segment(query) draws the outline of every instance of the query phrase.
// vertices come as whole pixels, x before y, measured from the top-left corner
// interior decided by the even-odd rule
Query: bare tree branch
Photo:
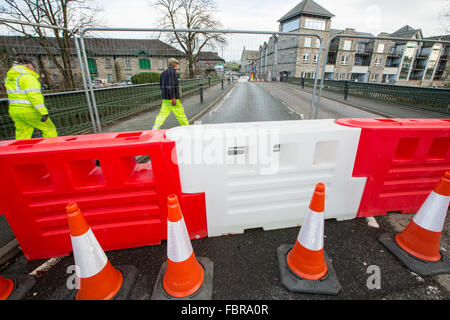
[[[205,29],[216,30],[220,28],[221,24],[214,16],[216,9],[214,0],[156,0],[153,4],[161,11],[162,15],[159,24],[160,28],[171,29],[187,29],[198,30]],[[168,42],[172,44],[177,44],[186,55],[188,66],[189,77],[192,78],[195,74],[195,66],[198,55],[203,48],[207,46],[213,47],[218,44],[224,44],[226,40],[223,34],[217,33],[196,32],[175,32],[168,36]]]
[[[0,12],[6,18],[32,23],[48,25],[62,28],[64,29],[55,29],[45,28],[38,26],[28,27],[11,24],[5,24],[9,29],[22,35],[28,38],[35,38],[58,69],[63,77],[63,84],[65,88],[75,88],[75,83],[71,63],[71,55],[73,43],[71,39],[73,35],[78,33],[84,28],[90,26],[95,26],[99,24],[97,16],[100,10],[94,6],[94,0],[3,0],[3,4],[0,4]]]

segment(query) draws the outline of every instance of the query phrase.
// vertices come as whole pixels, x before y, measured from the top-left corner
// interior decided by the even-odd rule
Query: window
[[[319,40],[317,37],[316,42],[315,48],[320,48],[320,38]]]
[[[127,81],[131,81],[132,75],[133,74],[127,74],[126,79],[127,77]]]
[[[318,63],[318,54],[314,54],[314,56],[313,63],[316,64]]]
[[[360,53],[364,53],[365,51],[365,49],[366,45],[361,43],[358,43],[357,48],[357,52]]]
[[[376,57],[375,62],[375,64],[374,65],[378,67],[381,66],[383,59],[383,57]]]
[[[315,78],[315,72],[302,72],[301,75],[302,78],[310,79]]]
[[[310,54],[308,53],[304,53],[302,59],[303,62],[309,62],[309,60]]]
[[[113,75],[111,74],[107,74],[107,79],[109,83],[111,83],[115,80],[113,80]]]
[[[306,18],[305,21],[304,28],[308,29],[319,30],[325,30],[326,26],[326,20],[322,20],[316,19]]]
[[[287,48],[286,47],[286,40],[285,39],[281,41],[281,49]]]
[[[378,46],[377,53],[383,53],[384,51],[385,45],[383,44],[379,44]]]
[[[400,79],[407,79],[408,77],[411,65],[412,59],[411,57],[405,57],[403,61],[403,62],[400,73],[399,78]]]
[[[109,58],[105,58],[105,67],[108,68],[112,68],[111,59]]]
[[[53,81],[56,83],[59,83],[60,81],[60,79],[58,75],[56,74],[52,74]]]
[[[53,59],[49,58],[48,63],[49,61],[49,68],[56,68],[55,61],[54,63]]]
[[[300,29],[300,19],[298,19],[288,22],[282,24],[282,32],[287,32]]]
[[[372,74],[371,77],[371,82],[375,83],[376,82],[378,81],[378,76],[380,75],[376,74]]]
[[[97,75],[98,73],[96,62],[96,60],[91,58],[88,58],[88,66],[89,72],[91,76],[93,75]]]
[[[131,69],[131,63],[130,59],[125,59],[124,61],[125,69]]]
[[[290,52],[289,54],[289,58],[291,62],[295,62],[295,52]]]
[[[296,37],[292,37],[291,40],[291,47],[294,47],[296,44]]]
[[[343,55],[341,58],[341,65],[348,65],[349,61],[349,56],[347,55]]]
[[[415,48],[413,47],[408,47],[405,51],[405,56],[412,58],[412,57],[414,54]]]
[[[431,54],[430,57],[430,61],[434,61],[438,60],[440,53],[440,49],[433,49]]]
[[[304,46],[310,48],[311,46],[311,44],[312,38],[308,37],[306,39],[305,37]]]
[[[349,51],[350,49],[351,51],[352,41],[353,40],[346,40],[345,39],[344,44],[343,50]]]
[[[151,66],[150,59],[140,59],[139,62],[140,65],[140,69],[151,69]]]
[[[280,63],[284,63],[285,61],[285,55],[283,52],[280,56]]]

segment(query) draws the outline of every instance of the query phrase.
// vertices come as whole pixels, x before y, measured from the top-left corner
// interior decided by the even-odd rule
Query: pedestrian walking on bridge
[[[171,57],[168,62],[170,67],[161,74],[160,83],[161,90],[162,96],[162,105],[159,113],[155,120],[153,130],[160,129],[163,124],[172,111],[181,126],[188,125],[190,124],[185,114],[185,112],[180,100],[179,85],[176,71],[179,65],[179,61]]]
[[[35,67],[31,59],[24,57],[17,57],[14,62],[12,68],[7,72],[7,76],[5,80],[5,87],[7,92],[9,104],[9,113],[15,125],[15,139],[31,139],[35,128],[42,131],[42,137],[54,137],[58,136],[56,128],[48,115],[48,111],[44,103],[44,97],[41,92],[41,85],[38,80],[39,76],[35,71]]]

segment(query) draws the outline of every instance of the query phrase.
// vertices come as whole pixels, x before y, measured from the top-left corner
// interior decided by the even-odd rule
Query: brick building
[[[156,72],[160,73],[168,67],[168,59],[175,56],[180,62],[180,78],[186,78],[188,74],[187,69],[187,61],[184,53],[169,45],[157,39],[118,39],[96,38],[86,38],[85,42],[88,59],[89,72],[91,81],[100,80],[108,85],[119,82],[130,80],[133,75],[144,72]],[[68,59],[62,59],[55,38],[47,38],[48,46],[43,46],[39,43],[37,38],[28,38],[17,36],[0,36],[0,76],[4,79],[6,72],[10,67],[15,56],[23,55],[30,57],[37,68],[37,72],[41,75],[41,81],[46,89],[71,89],[63,85],[65,79],[70,74],[74,81],[74,88],[80,88],[82,84],[80,65],[73,43],[70,52],[67,53]],[[67,61],[70,60],[70,66]]]

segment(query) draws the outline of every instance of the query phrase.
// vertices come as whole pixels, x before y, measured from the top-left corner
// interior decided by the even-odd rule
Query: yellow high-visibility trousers
[[[155,120],[154,124],[153,129],[160,129],[163,124],[172,111],[181,126],[188,125],[189,125],[189,122],[186,115],[185,114],[184,108],[179,99],[176,100],[176,105],[172,107],[172,101],[170,100],[163,99],[162,101],[162,105],[159,113]]]
[[[17,140],[22,139],[31,139],[33,134],[34,129],[42,130],[42,137],[58,137],[56,127],[49,117],[45,122],[41,122],[42,115],[34,108],[24,107],[9,107],[9,113],[15,125],[15,136]]]

